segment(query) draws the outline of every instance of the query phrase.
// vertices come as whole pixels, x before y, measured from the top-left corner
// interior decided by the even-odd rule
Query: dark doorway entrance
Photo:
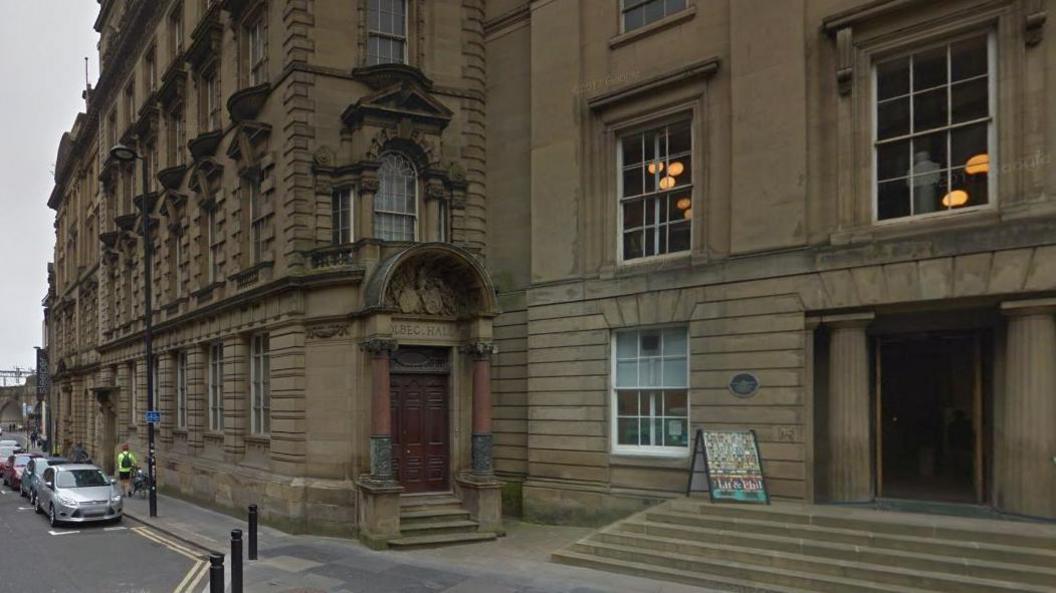
[[[392,374],[391,381],[392,425],[393,429],[392,461],[394,474],[407,493],[441,491],[449,490],[449,457],[450,453],[448,419],[448,376],[444,374]]]
[[[980,332],[936,333],[881,338],[878,343],[878,376],[877,497],[980,504],[984,502],[983,480],[985,428],[984,351],[989,347]]]

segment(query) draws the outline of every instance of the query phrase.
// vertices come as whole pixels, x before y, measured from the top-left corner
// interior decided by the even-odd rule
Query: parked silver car
[[[44,471],[42,484],[38,487],[35,508],[38,513],[46,513],[52,527],[68,522],[82,522],[120,520],[122,516],[123,502],[120,489],[115,480],[109,477],[97,466],[88,464],[51,465]]]
[[[29,499],[30,504],[35,506],[38,487],[42,484],[44,471],[51,465],[56,465],[68,463],[67,459],[60,457],[34,457],[29,461],[23,474],[20,486],[20,494]]]

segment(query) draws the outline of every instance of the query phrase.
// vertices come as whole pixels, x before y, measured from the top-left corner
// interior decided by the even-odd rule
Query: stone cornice
[[[83,126],[74,140],[70,152],[69,163],[79,161],[87,148],[95,140],[103,106],[110,107],[117,92],[139,57],[139,47],[145,47],[147,40],[151,39],[160,20],[168,11],[170,2],[159,0],[155,2],[132,2],[122,20],[122,24],[107,54],[114,58],[104,62],[85,117]],[[68,166],[62,171],[56,171],[55,180],[56,189],[66,185],[72,167]],[[48,201],[48,206],[56,211],[62,199],[62,190],[53,190]],[[109,2],[104,2],[103,11]]]

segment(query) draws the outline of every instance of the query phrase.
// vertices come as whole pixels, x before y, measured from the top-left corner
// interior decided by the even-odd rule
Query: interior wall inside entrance
[[[876,450],[878,495],[887,498],[970,503],[981,503],[983,473],[981,469],[986,457],[986,430],[989,425],[989,391],[984,360],[991,358],[989,339],[978,331],[950,333],[925,333],[879,337],[877,343],[880,378],[875,428],[879,442]]]

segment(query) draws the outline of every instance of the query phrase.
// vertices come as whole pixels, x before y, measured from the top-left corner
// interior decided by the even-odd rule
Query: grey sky
[[[54,182],[51,174],[61,133],[70,129],[77,113],[85,109],[81,94],[85,84],[84,56],[90,58],[89,70],[93,84],[97,75],[97,35],[92,28],[99,6],[96,0],[1,0],[5,16],[0,22],[0,215],[0,256],[3,266],[0,282],[0,368],[31,367],[35,364],[33,347],[41,344],[43,318],[40,303],[46,292],[46,264],[51,261],[54,236],[52,211],[45,205]]]

